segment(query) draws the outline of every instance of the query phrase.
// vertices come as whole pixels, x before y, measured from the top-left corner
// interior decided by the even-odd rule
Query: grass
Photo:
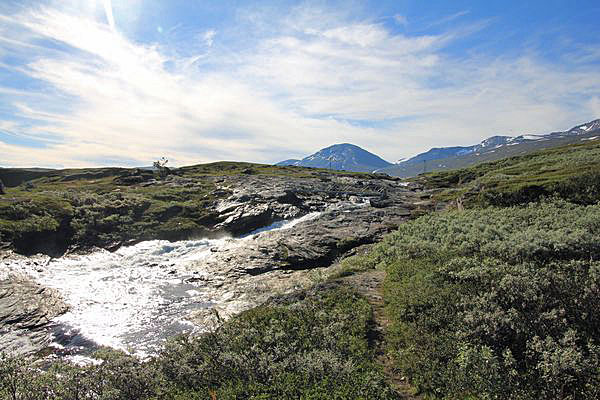
[[[439,188],[443,189],[435,198],[441,201],[448,201],[462,197],[466,203],[485,205],[514,205],[535,201],[544,196],[554,195],[582,204],[592,204],[600,192],[600,143],[591,142],[549,149],[456,170],[424,174],[416,179],[429,188]]]

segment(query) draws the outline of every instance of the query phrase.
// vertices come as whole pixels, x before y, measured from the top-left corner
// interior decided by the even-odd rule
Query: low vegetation
[[[343,260],[335,277],[357,274],[372,268],[385,269],[386,347],[397,375],[404,376],[428,399],[600,399],[600,202],[600,144],[590,143],[557,148],[459,170],[428,174],[417,179],[427,187],[438,187],[437,200],[458,200],[466,207],[427,215],[404,224],[365,254]],[[121,353],[101,352],[102,364],[79,367],[60,363],[44,373],[19,360],[5,358],[0,364],[0,386],[9,399],[130,399],[242,399],[299,398],[308,399],[397,398],[385,379],[368,342],[374,325],[372,306],[356,293],[331,282],[243,313],[209,334],[198,337],[181,336],[170,341],[161,355],[145,363]],[[86,220],[108,218],[93,207],[98,203],[101,210],[118,200],[126,202],[131,213],[115,216],[135,226],[140,216],[153,211],[155,217],[190,200],[182,191],[180,200],[167,197],[175,194],[130,192],[110,194],[110,201],[89,201],[78,191],[79,200],[57,196],[46,199],[51,215],[69,215],[74,237],[98,234]],[[2,223],[13,221],[54,230],[61,222],[42,213],[14,208],[4,212]],[[257,168],[224,163],[218,167],[222,174],[259,173]],[[283,170],[265,166],[263,173],[317,173],[300,169]],[[195,166],[183,172],[199,176],[209,173],[211,166]]]
[[[573,145],[550,149],[482,164],[467,168],[422,175],[417,179],[430,188],[444,188],[436,198],[444,201],[462,198],[465,203],[476,205],[510,206],[539,200],[543,197],[554,196],[579,204],[593,204],[600,199],[600,143],[596,142]]]
[[[129,241],[156,239],[178,240],[206,234],[215,223],[209,207],[216,201],[231,194],[227,191],[217,190],[217,179],[232,176],[257,175],[328,179],[331,174],[346,175],[354,173],[297,167],[282,167],[246,163],[220,162],[186,167],[171,171],[170,175],[144,170],[117,168],[33,171],[0,169],[0,177],[13,184],[0,199],[0,246],[10,246],[22,253],[47,252],[60,252],[71,246],[112,248]],[[360,174],[364,179],[378,178],[374,175]]]
[[[370,261],[387,270],[386,299],[392,324],[388,339],[398,369],[407,373],[422,391],[438,397],[467,398],[553,399],[560,398],[596,399],[600,394],[600,312],[600,205],[579,206],[561,200],[508,208],[490,208],[426,216],[404,225],[375,248]]]
[[[600,144],[584,144],[548,150],[454,171],[429,174],[418,179],[428,187],[446,187],[437,197],[444,200],[462,199],[467,211],[456,210],[427,215],[403,225],[360,261],[364,267],[383,268],[387,271],[385,294],[388,316],[391,322],[387,342],[397,370],[411,379],[421,392],[433,398],[472,399],[598,399],[600,395],[600,271],[600,173]]]
[[[340,275],[355,273],[371,268],[386,270],[385,294],[386,314],[390,322],[386,337],[388,351],[398,376],[408,376],[412,384],[427,398],[476,399],[600,399],[600,277],[600,173],[600,144],[586,144],[548,150],[459,170],[428,174],[417,179],[427,187],[444,189],[438,193],[438,200],[460,200],[465,210],[458,209],[426,215],[402,225],[365,255],[344,260]]]
[[[396,397],[385,381],[380,367],[376,365],[368,340],[372,322],[372,309],[367,301],[349,289],[330,285],[318,287],[310,291],[279,299],[235,317],[213,332],[198,337],[180,336],[170,341],[159,356],[146,362],[120,352],[102,351],[96,355],[104,363],[79,367],[64,363],[56,364],[44,372],[33,367],[25,360],[5,357],[0,363],[0,398],[36,400],[107,399],[273,399],[349,399],[353,398],[392,399]]]

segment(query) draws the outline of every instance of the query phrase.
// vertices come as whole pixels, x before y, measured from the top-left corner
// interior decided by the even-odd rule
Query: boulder
[[[7,279],[0,281],[0,329],[5,327],[24,328],[38,328],[45,325],[53,318],[66,312],[68,307],[60,295],[56,290],[44,287],[24,277],[10,277]]]
[[[69,308],[56,290],[44,287],[24,277],[9,276],[8,278],[0,281],[0,349],[13,354],[30,354],[41,350],[50,344],[52,337],[47,328],[52,319],[66,312]]]

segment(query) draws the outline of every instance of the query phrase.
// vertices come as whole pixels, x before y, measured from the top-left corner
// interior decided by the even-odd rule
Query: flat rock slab
[[[0,281],[0,350],[11,353],[24,354],[33,353],[47,346],[51,340],[45,328],[52,319],[66,312],[68,307],[57,290],[44,287],[24,277],[16,276],[10,276]]]

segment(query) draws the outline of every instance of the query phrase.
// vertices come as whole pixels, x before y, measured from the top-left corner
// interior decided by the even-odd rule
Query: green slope
[[[498,205],[507,205],[520,204],[536,200],[543,196],[557,196],[581,204],[592,204],[599,200],[600,188],[600,141],[589,141],[584,143],[557,147],[455,170],[434,172],[415,178],[427,187],[442,189],[436,198],[440,200],[454,200],[460,198],[465,202]]]
[[[515,156],[522,155],[548,148],[561,147],[570,144],[577,144],[600,140],[600,131],[596,131],[586,134],[555,137],[544,140],[537,140],[511,145],[503,146],[495,149],[491,149],[484,152],[471,153],[465,155],[429,160],[425,162],[406,162],[379,170],[392,176],[405,177],[412,177],[425,172],[435,172],[467,167],[481,163],[493,161]]]

